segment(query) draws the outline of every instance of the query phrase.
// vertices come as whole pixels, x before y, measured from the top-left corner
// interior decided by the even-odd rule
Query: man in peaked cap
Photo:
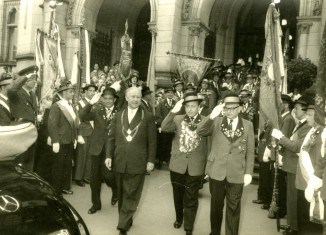
[[[198,201],[198,192],[202,184],[202,177],[204,174],[207,155],[207,137],[199,137],[196,131],[198,124],[202,121],[204,117],[198,113],[202,99],[194,92],[185,93],[185,98],[177,102],[174,107],[165,118],[162,123],[162,132],[175,133],[173,140],[170,164],[169,163],[171,181],[173,189],[173,195],[176,217],[174,224],[173,223],[174,228],[180,228],[183,222],[186,235],[191,235],[193,230],[199,202]],[[180,111],[183,104],[185,107],[185,114],[177,115]]]
[[[232,235],[237,235],[239,232],[239,228],[241,205],[241,199],[243,191],[243,187],[251,183],[254,165],[254,147],[255,149],[253,126],[250,122],[238,116],[241,109],[240,100],[237,94],[232,93],[225,96],[224,103],[215,107],[209,117],[207,117],[198,125],[197,132],[200,136],[212,136],[212,143],[217,143],[212,146],[207,160],[206,169],[206,173],[210,178],[209,184],[211,195],[211,210],[210,214],[211,226],[211,235],[216,235],[221,234],[221,229],[223,214],[224,201],[226,197],[225,234]],[[223,117],[219,117],[223,109]]]
[[[14,122],[14,119],[11,113],[8,100],[7,93],[8,88],[12,81],[12,77],[8,74],[4,73],[0,75],[0,126],[6,126],[10,125],[13,120]]]
[[[9,102],[9,107],[11,111],[13,117],[19,122],[30,122],[36,125],[37,109],[37,100],[36,95],[33,90],[36,86],[37,80],[38,74],[37,76],[38,66],[30,66],[18,72],[19,78],[14,81],[7,91],[7,94]],[[15,159],[17,162],[22,164],[26,169],[33,171],[34,167],[35,143],[24,153]]]

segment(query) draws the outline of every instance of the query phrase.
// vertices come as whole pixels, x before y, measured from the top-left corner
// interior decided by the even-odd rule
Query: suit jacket
[[[130,124],[128,121],[128,108],[126,108],[117,113],[114,118],[111,125],[111,130],[109,134],[108,139],[106,142],[106,158],[113,158],[113,170],[119,173],[138,174],[144,174],[146,171],[147,162],[151,162],[154,163],[156,155],[157,134],[156,130],[155,119],[153,115],[145,110],[140,106]],[[135,135],[130,142],[125,138],[129,135],[125,132],[129,129],[135,131]],[[138,127],[138,131],[136,131],[137,125]]]
[[[89,138],[90,147],[89,148],[89,153],[92,155],[98,156],[101,152],[105,146],[105,144],[108,138],[108,135],[111,129],[111,124],[114,117],[117,111],[115,106],[109,117],[107,117],[106,111],[104,105],[98,103],[93,106],[91,104],[87,103],[79,112],[80,121],[85,122],[94,121],[94,130]]]
[[[283,165],[282,169],[283,171],[295,174],[297,169],[298,159],[298,154],[299,152],[305,137],[309,131],[311,129],[305,120],[303,123],[299,125],[299,127],[295,130],[290,139],[286,137],[285,136],[281,138],[279,143],[285,147],[281,153],[283,157]]]
[[[1,95],[0,97],[0,126],[6,126],[10,125],[13,120],[14,122],[14,119],[10,111],[9,103],[7,99],[6,101]]]
[[[163,121],[161,127],[163,132],[175,132],[172,144],[170,164],[170,170],[178,173],[183,174],[188,170],[188,174],[192,176],[196,176],[203,175],[205,170],[205,166],[207,157],[207,137],[201,137],[200,143],[196,149],[188,154],[180,151],[180,136],[182,133],[182,128],[181,124],[184,119],[186,115],[177,115],[170,112]],[[199,121],[203,120],[204,116],[199,115],[195,118]]]
[[[26,77],[22,78],[18,78],[8,89],[7,93],[9,101],[11,113],[14,118],[35,123],[36,119],[37,111],[37,101],[35,93],[32,90],[31,95],[29,94],[22,88],[26,81],[28,81]]]
[[[142,98],[141,103],[141,107],[147,111],[148,112],[153,113],[153,111],[152,106],[148,103],[146,103]]]
[[[162,122],[169,113],[173,108],[175,106],[176,102],[174,99],[170,99],[172,100],[172,104],[171,107],[168,103],[167,99],[165,99],[159,103],[156,108],[156,122],[158,126],[162,126],[161,125]]]
[[[80,125],[82,136],[89,136],[91,135],[93,131],[93,127],[91,123],[89,122],[91,121],[81,121]],[[85,98],[83,98],[78,102],[77,107],[78,112],[80,112],[80,110],[84,107],[86,106],[84,105],[88,104],[88,102]]]
[[[270,149],[271,139],[271,133],[273,128],[272,127],[270,124],[266,124],[264,129],[260,134],[258,140],[259,140],[258,145],[258,158],[259,162],[263,163],[263,158],[266,147],[269,147]]]
[[[309,149],[308,153],[309,151],[310,158],[312,165],[314,168],[315,169],[317,160],[321,158],[321,143],[322,145],[321,138],[322,128],[319,128],[319,133],[320,134],[316,135],[316,140]],[[299,163],[297,166],[296,178],[295,185],[297,189],[301,190],[305,190],[307,186],[307,183],[304,177],[303,176],[300,165]],[[320,173],[317,172],[320,170],[316,170],[315,171],[316,176],[320,176]]]
[[[314,173],[315,175],[323,180],[323,184],[321,190],[321,197],[325,202],[326,200],[326,156],[322,157],[321,152],[322,151],[318,151],[318,155],[316,157],[316,164],[314,168],[315,172]],[[320,150],[321,149],[322,141],[319,135],[318,138],[316,142],[315,148]]]
[[[208,157],[206,168],[206,173],[213,179],[221,181],[226,178],[228,182],[240,184],[244,183],[244,174],[253,174],[254,162],[254,135],[252,123],[239,117],[238,125],[236,131],[235,137],[231,139],[226,136],[223,132],[223,124],[226,120],[226,117],[217,117],[213,120],[206,116],[203,121],[198,125],[197,130],[198,134],[202,136],[212,136],[211,150]],[[241,135],[236,134],[241,132]]]
[[[76,139],[77,141],[77,136],[81,134],[79,126],[79,120],[77,112],[75,110],[76,116],[76,120],[72,120],[71,115],[70,117],[64,113],[64,111],[60,108],[59,101],[51,106],[49,115],[48,120],[48,128],[49,136],[51,137],[52,143],[69,144],[74,143]]]

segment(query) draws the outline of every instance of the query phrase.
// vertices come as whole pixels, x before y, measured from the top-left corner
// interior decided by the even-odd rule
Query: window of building
[[[17,28],[16,15],[17,11],[16,8],[14,8],[9,12],[7,20],[7,34],[8,42],[7,61],[11,61],[15,60],[16,55],[17,51]]]

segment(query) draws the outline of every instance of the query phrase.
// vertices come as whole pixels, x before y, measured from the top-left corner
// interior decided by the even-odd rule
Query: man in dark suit
[[[104,164],[105,156],[105,142],[107,141],[108,135],[111,129],[112,120],[117,112],[117,110],[114,104],[118,96],[113,88],[108,87],[101,93],[96,94],[79,112],[80,119],[83,121],[94,121],[94,130],[92,134],[89,138],[89,145],[90,143],[89,153],[91,156],[91,183],[90,181],[91,190],[92,206],[87,213],[92,214],[101,209],[101,201],[100,196],[102,179],[104,179],[106,183],[112,190],[111,204],[115,205],[117,201],[117,188],[114,175],[113,173],[108,171]]]
[[[7,126],[11,124],[14,120],[14,119],[11,113],[8,100],[7,93],[8,88],[10,85],[12,81],[12,78],[9,74],[3,73],[0,78],[0,126]]]
[[[106,145],[106,157],[105,164],[110,170],[113,165],[113,169],[116,174],[118,190],[118,197],[119,219],[118,227],[120,234],[124,235],[131,226],[133,222],[132,218],[138,206],[144,182],[146,172],[153,170],[156,153],[156,146],[157,136],[154,116],[152,114],[140,107],[141,101],[141,92],[139,88],[133,87],[126,90],[126,99],[128,103],[128,107],[117,113],[112,123],[111,130]]]
[[[13,117],[19,122],[30,122],[36,125],[37,109],[37,99],[34,91],[37,81],[37,72],[38,70],[37,66],[30,66],[18,72],[19,78],[15,80],[7,90],[7,94],[9,101],[9,106]],[[34,170],[35,144],[34,144],[29,147],[27,151],[16,158],[16,161],[21,164],[27,169],[32,171]]]
[[[158,129],[159,127],[158,140],[158,145],[157,147],[159,151],[157,151],[158,161],[158,168],[160,169],[163,162],[169,162],[171,154],[172,140],[173,139],[174,133],[170,133],[162,132],[161,130],[161,126],[162,122],[164,119],[172,109],[175,106],[176,102],[173,98],[174,94],[174,90],[173,87],[168,87],[165,91],[165,98],[164,100],[160,102],[156,108],[156,122]]]
[[[154,113],[153,111],[152,96],[152,92],[149,87],[145,86],[146,87],[143,87],[141,91],[142,95],[141,103],[142,107],[146,109],[148,112],[153,113]]]
[[[90,143],[88,140],[91,135],[93,131],[94,125],[93,121],[81,121],[80,125],[83,141],[84,139],[84,144],[78,144],[77,149],[77,155],[75,169],[74,179],[77,185],[84,187],[85,183],[89,183],[91,175],[91,157],[89,153]],[[92,84],[87,84],[83,89],[85,96],[78,102],[77,106],[77,110],[79,111],[88,104],[95,94],[98,87]]]
[[[210,115],[203,120],[197,127],[197,133],[201,136],[212,136],[212,146],[207,160],[206,171],[210,178],[209,184],[211,195],[211,212],[210,216],[211,222],[211,235],[217,235],[221,234],[221,227],[223,215],[224,200],[226,196],[226,212],[225,235],[237,235],[239,232],[239,228],[241,204],[241,200],[243,188],[251,183],[254,165],[254,136],[252,123],[238,116],[241,109],[239,98],[237,94],[232,93],[225,96],[224,103],[215,107]],[[223,109],[225,117],[218,117]]]
[[[185,99],[179,100],[175,106],[162,122],[162,132],[166,132],[175,133],[172,148],[172,154],[169,167],[170,167],[170,174],[173,190],[173,194],[176,216],[176,220],[174,223],[174,228],[180,228],[184,220],[184,228],[187,235],[191,235],[192,233],[198,207],[198,194],[202,181],[202,177],[204,173],[207,155],[207,138],[199,136],[196,131],[197,125],[202,121],[204,116],[198,115],[199,105],[202,99],[197,96],[196,93],[186,93]],[[176,115],[181,109],[182,105],[184,105],[186,114],[180,115]]]
[[[306,120],[306,109],[308,105],[307,97],[302,96],[295,102],[294,111],[295,117],[299,120],[290,138],[285,137],[281,131],[273,128],[272,136],[280,141],[280,145],[283,146],[281,153],[283,164],[282,169],[287,175],[287,199],[286,203],[287,207],[287,224],[290,226],[282,233],[286,235],[298,234],[297,204],[297,190],[295,186],[296,171],[297,167],[299,154],[302,143],[310,128]]]
[[[77,141],[82,143],[82,139],[79,126],[80,124],[78,116],[75,110],[70,103],[74,95],[74,88],[68,80],[61,83],[58,92],[62,98],[62,99],[51,106],[48,121],[48,129],[52,144],[53,153],[54,151],[52,170],[52,185],[59,193],[70,194],[74,193],[70,190],[71,186],[72,162],[73,151],[77,144]]]

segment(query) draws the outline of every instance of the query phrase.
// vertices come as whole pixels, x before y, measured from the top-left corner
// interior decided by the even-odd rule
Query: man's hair
[[[125,93],[126,98],[128,96],[130,92],[135,91],[139,92],[140,96],[142,96],[141,93],[141,89],[137,87],[131,87],[127,89]]]

